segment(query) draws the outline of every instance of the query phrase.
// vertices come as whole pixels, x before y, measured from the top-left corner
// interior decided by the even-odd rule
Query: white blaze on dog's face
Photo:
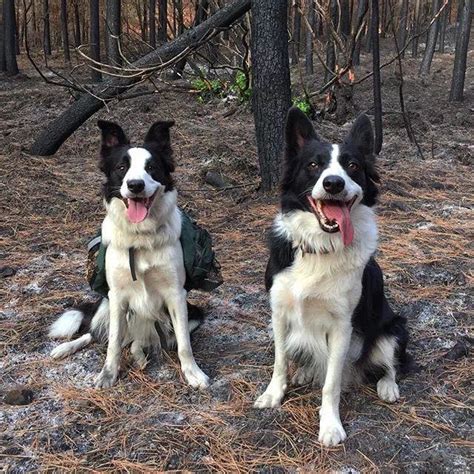
[[[169,129],[175,122],[157,122],[151,127],[146,136],[144,145],[140,147],[131,147],[121,128],[117,125],[110,122],[98,121],[102,132],[101,168],[107,178],[104,188],[104,194],[107,202],[114,198],[119,198],[125,203],[127,220],[136,224],[146,219],[153,204],[163,193],[173,190],[173,182],[171,174],[174,170],[174,165],[170,143]]]
[[[282,182],[282,211],[287,212],[298,209],[312,212],[316,217],[321,229],[328,233],[340,233],[344,245],[350,245],[354,237],[354,230],[351,219],[351,210],[360,203],[370,206],[374,205],[377,192],[375,184],[378,180],[378,176],[374,168],[372,127],[367,116],[362,115],[355,122],[350,132],[342,144],[333,145],[322,140],[318,137],[310,121],[299,109],[294,108],[289,111],[286,127],[286,144],[285,171]]]

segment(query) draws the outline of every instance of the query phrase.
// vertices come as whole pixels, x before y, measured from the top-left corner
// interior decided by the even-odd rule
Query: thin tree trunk
[[[43,46],[45,55],[51,55],[51,41],[50,28],[49,5],[49,0],[43,0]]]
[[[450,1],[448,0],[448,4],[443,13],[440,20],[440,27],[439,48],[439,52],[444,55],[445,49],[445,37],[447,25],[449,17],[449,11]]]
[[[119,44],[121,31],[121,0],[106,0],[106,33],[108,48],[108,63],[116,66],[121,65],[121,57],[119,48]]]
[[[143,22],[142,37],[143,41],[147,41],[148,33],[148,11],[147,4],[146,0],[143,0]]]
[[[16,55],[20,55],[20,44],[19,25],[20,21],[19,20],[19,13],[17,8],[15,8],[14,20],[15,44],[15,49]]]
[[[95,61],[100,62],[100,27],[99,4],[99,0],[90,0],[90,57]],[[99,82],[102,80],[102,76],[101,72],[93,69],[91,71],[91,76],[92,82]]]
[[[346,38],[348,38],[350,34],[351,26],[350,5],[349,0],[340,0],[341,18],[341,23],[340,28],[342,35]]]
[[[371,32],[372,44],[373,66],[373,85],[374,107],[374,121],[375,135],[374,150],[375,154],[379,154],[381,150],[383,141],[382,116],[381,82],[380,73],[379,33],[379,16],[378,1],[372,0],[371,17]]]
[[[109,101],[115,99],[124,93],[129,91],[134,84],[141,81],[141,76],[131,77],[113,78],[106,81],[92,90],[101,98],[85,93],[66,110],[43,130],[32,146],[31,153],[43,156],[54,154],[68,137],[89,118]],[[219,11],[205,22],[191,29],[172,41],[168,42],[147,54],[130,65],[137,69],[168,62],[187,49],[199,45],[202,38],[216,29],[229,27],[250,9],[250,0],[236,0]]]
[[[415,0],[415,5],[414,9],[412,27],[411,34],[414,38],[412,42],[412,57],[415,58],[418,56],[419,39],[418,35],[419,31],[420,11],[420,0]]]
[[[4,0],[0,0],[0,72],[4,72],[7,70],[6,67],[5,43],[4,12]]]
[[[293,65],[298,64],[299,60],[300,48],[301,22],[301,15],[299,9],[299,0],[293,0],[293,27],[291,51],[291,64]]]
[[[420,76],[425,75],[429,73],[432,61],[436,46],[439,29],[439,18],[437,18],[431,26],[428,33],[428,37],[425,51],[420,67],[419,74]],[[436,15],[439,10],[441,4],[441,0],[432,0],[432,16]]]
[[[357,33],[356,29],[358,25],[362,25],[363,19],[367,12],[368,8],[368,0],[359,0],[358,5],[357,13],[353,28],[353,32],[352,33],[355,38],[356,33]],[[360,65],[360,54],[362,42],[362,34],[361,34],[355,45],[354,51],[352,59],[352,65]]]
[[[167,21],[168,15],[167,4],[167,0],[159,0],[159,21],[158,38],[160,43],[164,43],[168,40],[167,31]],[[183,21],[182,18],[183,12],[182,1],[181,3],[181,18],[180,22],[182,26]],[[178,32],[180,31],[178,26]]]
[[[74,38],[75,46],[78,47],[82,44],[81,35],[80,14],[78,2],[78,0],[74,0]]]
[[[252,0],[252,36],[251,45],[253,69],[253,108],[261,179],[263,191],[268,191],[278,186],[280,175],[280,158],[283,147],[284,125],[286,116],[291,103],[290,76],[289,70],[287,18],[287,0]]]
[[[4,0],[3,10],[4,28],[4,44],[5,54],[6,72],[10,75],[15,75],[19,73],[16,57],[16,49],[15,26],[15,4],[14,0]]]
[[[329,25],[326,25],[326,64],[327,68],[325,71],[324,82],[325,84],[333,78],[332,73],[334,73],[336,68],[336,53],[334,41],[332,37]],[[330,11],[330,20],[335,31],[337,31],[339,26],[339,15],[338,0],[331,0],[329,5]]]
[[[463,96],[464,86],[470,35],[472,20],[472,16],[473,0],[458,0],[463,2],[461,13],[459,20],[454,63],[453,73],[449,101],[463,101]]]
[[[308,75],[314,73],[313,54],[313,34],[316,30],[316,18],[315,5],[313,0],[309,0],[308,3],[307,17],[310,28],[306,28],[306,41],[305,64],[305,71]]]
[[[407,36],[407,31],[408,9],[408,0],[401,0],[400,17],[399,27],[397,36],[398,42],[398,46],[400,50],[403,50],[406,42]],[[400,57],[404,57],[404,53],[402,53]]]
[[[64,58],[67,63],[71,62],[70,61],[69,38],[68,27],[67,4],[67,0],[61,0],[60,9],[60,14],[61,32]]]
[[[152,48],[156,48],[156,0],[149,0],[149,42]]]

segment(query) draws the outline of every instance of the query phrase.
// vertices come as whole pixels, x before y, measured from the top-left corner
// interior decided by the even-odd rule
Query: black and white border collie
[[[266,390],[255,402],[257,408],[279,407],[287,388],[287,365],[289,358],[295,362],[297,369],[292,380],[293,384],[319,383],[323,387],[320,414],[319,442],[327,446],[337,445],[347,437],[339,416],[340,391],[351,381],[360,380],[365,375],[378,373],[377,392],[382,401],[394,402],[400,397],[396,379],[397,368],[403,368],[407,364],[406,346],[408,338],[404,319],[393,314],[384,295],[382,271],[373,257],[377,247],[377,226],[372,206],[376,203],[378,176],[374,164],[372,126],[367,116],[360,115],[342,145],[329,144],[318,137],[311,123],[299,109],[291,108],[287,117],[285,163],[282,182],[281,211],[275,219],[270,236],[270,257],[266,272],[266,286],[270,293],[275,350],[274,374]]]
[[[131,344],[131,353],[138,365],[143,368],[147,362],[145,350],[159,349],[162,337],[168,345],[176,344],[183,374],[191,386],[201,388],[208,386],[208,378],[195,362],[190,343],[190,331],[198,325],[202,315],[192,306],[188,317],[187,293],[184,288],[185,276],[182,248],[180,243],[181,215],[177,205],[177,194],[171,174],[175,167],[172,155],[169,129],[175,122],[157,122],[148,130],[143,146],[131,146],[120,125],[100,120],[98,125],[102,132],[102,139],[100,167],[106,178],[103,188],[106,216],[102,224],[102,241],[107,246],[106,259],[106,278],[110,290],[107,297],[95,304],[65,312],[51,327],[49,335],[54,338],[69,337],[78,332],[83,333],[77,340],[63,343],[52,351],[53,358],[64,357],[89,344],[95,338],[109,341],[105,364],[96,381],[97,388],[113,386],[118,377],[122,347]],[[129,249],[133,249],[133,263]],[[132,278],[132,264],[136,280]]]

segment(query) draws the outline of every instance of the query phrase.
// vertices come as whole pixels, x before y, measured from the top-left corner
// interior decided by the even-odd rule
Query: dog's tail
[[[64,338],[69,339],[78,334],[80,337],[72,341],[65,342],[57,347],[51,352],[51,356],[56,359],[63,358],[74,353],[90,344],[94,340],[106,340],[108,332],[109,312],[109,304],[107,298],[103,298],[93,303],[83,303],[76,308],[65,311],[51,326],[48,335],[52,339],[60,339]]]

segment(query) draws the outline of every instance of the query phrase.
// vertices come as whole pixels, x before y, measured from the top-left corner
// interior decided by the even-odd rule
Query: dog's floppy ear
[[[286,132],[286,150],[287,158],[291,158],[297,155],[301,150],[307,141],[312,140],[312,139],[319,140],[311,122],[303,112],[298,107],[291,107],[287,116],[285,134]]]
[[[364,156],[368,156],[373,154],[374,146],[374,136],[373,132],[372,125],[369,118],[366,114],[362,114],[357,117],[345,141],[346,143],[350,143],[358,149]]]
[[[173,121],[157,121],[149,129],[145,137],[145,145],[155,149],[162,160],[167,167],[170,173],[175,170],[175,165],[172,154],[170,135],[170,128],[176,123]]]
[[[100,129],[102,133],[102,140],[101,155],[104,156],[108,154],[112,148],[116,146],[121,145],[129,144],[129,141],[124,132],[120,126],[112,122],[102,120],[98,120],[97,124]]]

